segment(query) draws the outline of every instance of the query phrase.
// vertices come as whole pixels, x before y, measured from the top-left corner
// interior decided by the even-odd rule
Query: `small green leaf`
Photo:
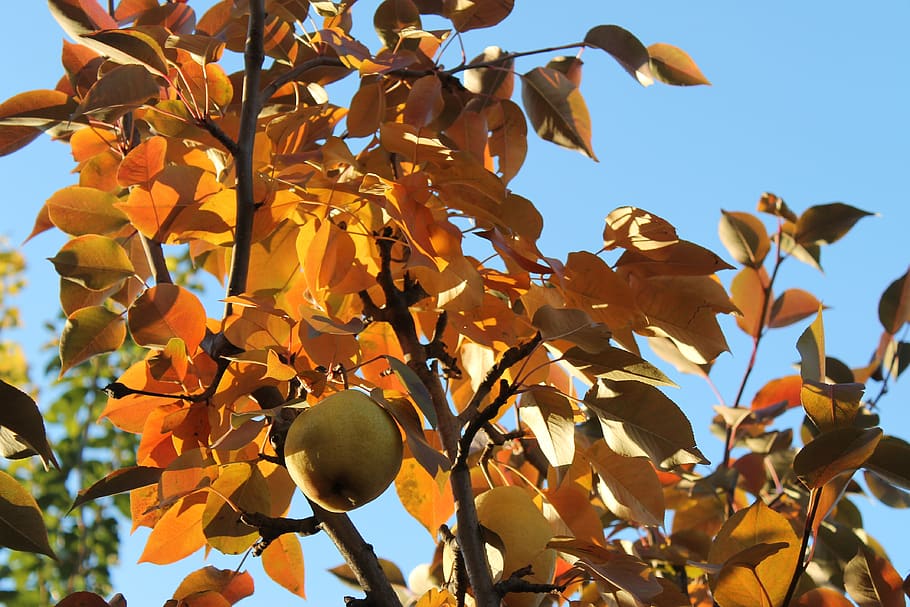
[[[16,550],[47,555],[55,559],[57,558],[49,544],[46,530],[41,511],[31,494],[11,476],[0,470],[0,545]]]

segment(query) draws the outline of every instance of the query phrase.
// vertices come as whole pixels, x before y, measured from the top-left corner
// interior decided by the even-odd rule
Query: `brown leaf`
[[[154,77],[144,67],[136,65],[121,65],[107,72],[95,83],[84,97],[76,111],[74,116],[90,115],[95,119],[111,122],[157,98],[159,94],[159,86]]]
[[[910,282],[909,278],[910,270],[890,284],[883,293],[879,301],[878,312],[880,321],[886,332],[894,336],[906,322],[910,322]]]
[[[821,306],[816,318],[810,326],[806,328],[797,341],[797,349],[801,356],[800,375],[804,381],[824,382],[826,377],[826,367],[824,327]]]
[[[146,33],[137,29],[118,29],[114,28],[85,34],[76,38],[94,50],[123,65],[138,65],[142,66],[154,75],[161,76],[166,78],[168,73],[168,64],[162,48],[154,38]]]
[[[69,123],[76,108],[77,103],[66,94],[55,90],[36,90],[18,94],[0,104],[0,155],[6,155],[23,147],[33,140],[45,130],[54,130],[57,125]],[[76,121],[84,123],[84,118]]]
[[[111,607],[111,604],[106,601],[100,596],[92,592],[84,591],[79,591],[68,595],[59,602],[55,607]]]
[[[78,40],[81,35],[101,29],[116,29],[119,25],[96,0],[49,0],[48,4],[51,13],[66,33],[74,39]]]
[[[800,399],[808,415],[819,429],[823,432],[837,428],[852,426],[859,410],[862,405],[862,397],[864,393],[864,385],[857,383],[848,383],[828,384],[806,380],[803,385],[800,395]]]
[[[822,304],[809,292],[796,288],[792,288],[784,291],[772,304],[768,324],[768,328],[778,328],[791,325],[817,313]]]
[[[353,137],[365,137],[374,134],[378,129],[385,115],[385,95],[381,84],[377,81],[363,79],[358,90],[351,99],[349,112],[346,118],[348,133]]]
[[[842,593],[830,588],[820,587],[808,591],[796,598],[792,604],[795,607],[852,607],[853,605]]]
[[[96,355],[117,350],[124,342],[126,335],[126,327],[122,315],[111,311],[102,306],[89,306],[80,309],[70,315],[67,319],[60,338],[59,353],[61,364],[60,376],[74,366],[91,358]]]
[[[70,508],[70,511],[88,502],[103,497],[114,495],[142,487],[157,484],[161,477],[163,470],[159,468],[139,466],[131,466],[113,471],[87,488],[80,491]]]
[[[865,463],[864,467],[874,472],[883,478],[905,489],[910,490],[910,444],[896,436],[884,436],[876,447],[874,452]]]
[[[443,0],[443,14],[452,21],[456,31],[462,32],[494,26],[506,18],[512,11],[514,4],[514,0]]]
[[[884,557],[862,550],[854,558],[849,561],[844,569],[844,584],[848,594],[860,607],[904,607],[905,601],[902,590],[902,580],[892,564]]]
[[[575,454],[575,440],[574,409],[568,398],[556,391],[541,386],[540,389],[531,389],[521,395],[519,412],[521,419],[532,431],[542,452],[553,467],[567,466],[573,462]]]
[[[380,39],[386,47],[391,49],[396,47],[399,41],[399,35],[401,31],[407,28],[421,29],[421,23],[419,10],[412,0],[384,0],[377,8],[374,14],[373,25]]]
[[[218,569],[212,566],[208,566],[187,575],[174,592],[174,598],[189,605],[195,604],[194,597],[210,592],[220,594],[229,606],[244,598],[250,596],[253,592],[253,579],[248,572],[239,573],[235,571]]]
[[[795,241],[799,244],[805,246],[819,244],[830,244],[840,239],[852,228],[855,223],[864,217],[872,215],[871,213],[843,203],[837,202],[813,206],[805,210],[796,223]]]
[[[621,381],[631,380],[656,386],[677,386],[663,372],[635,354],[612,346],[609,346],[595,353],[574,346],[563,354],[562,359],[583,373],[594,383],[599,377],[606,380]]]
[[[46,436],[44,422],[36,403],[29,395],[0,379],[0,401],[3,405],[0,409],[0,454],[8,458],[18,458],[38,453],[46,470],[50,465],[60,468]]]
[[[854,471],[865,463],[871,456],[882,437],[882,430],[878,428],[865,429],[849,427],[824,432],[803,447],[796,455],[793,461],[793,470],[801,481],[811,489],[819,489],[841,473]]]
[[[502,59],[507,54],[498,46],[487,46],[482,53],[472,59],[464,73],[464,86],[473,93],[494,99],[506,100],[511,99],[514,87],[514,73],[512,69],[514,64],[514,59]],[[470,67],[479,64],[493,64],[485,67]]]
[[[761,195],[757,207],[758,211],[767,213],[777,217],[781,217],[789,222],[795,223],[798,219],[797,215],[791,210],[783,199],[772,193],[766,192]]]
[[[630,32],[616,25],[599,25],[589,30],[586,35],[584,41],[588,46],[602,49],[608,53],[634,78],[645,87],[652,84],[654,79],[651,70],[649,53],[647,48]]]
[[[611,211],[606,218],[603,236],[605,250],[610,250],[620,247],[626,249],[637,249],[647,256],[652,251],[675,244],[679,242],[676,230],[671,224],[664,219],[642,209],[629,206],[624,206]]]
[[[667,84],[679,86],[710,85],[710,81],[704,77],[700,69],[687,53],[677,47],[664,43],[655,43],[648,47],[651,68],[653,76],[658,80]]]
[[[720,239],[733,258],[748,267],[757,268],[763,264],[765,258],[770,250],[770,240],[767,235],[764,225],[758,218],[750,213],[722,211],[719,229]]]
[[[579,151],[596,161],[591,142],[591,122],[587,107],[578,89],[567,77],[557,70],[539,67],[522,75],[522,100],[529,120],[540,137],[563,147]]]
[[[584,454],[598,477],[597,491],[609,510],[620,519],[650,526],[661,526],[664,522],[664,500],[663,491],[654,468],[647,458],[625,457],[614,452],[604,442],[597,442]]]

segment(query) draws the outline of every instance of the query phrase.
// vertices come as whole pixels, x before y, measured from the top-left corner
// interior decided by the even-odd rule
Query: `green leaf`
[[[650,56],[650,65],[653,76],[658,80],[667,84],[678,86],[711,85],[710,81],[704,76],[697,65],[686,52],[672,45],[664,43],[656,43],[649,46],[647,50]]]
[[[126,336],[126,325],[122,316],[101,306],[89,306],[78,310],[68,317],[61,335],[59,350],[61,365],[61,376],[72,367],[99,354],[116,350],[123,344]]]
[[[842,238],[852,227],[856,222],[872,213],[854,207],[840,202],[813,206],[805,210],[796,223],[795,241],[804,246],[816,244],[830,244]]]
[[[910,270],[891,283],[881,296],[878,309],[879,318],[884,330],[893,336],[905,323],[910,322],[910,281],[908,277]]]
[[[882,437],[882,430],[878,428],[863,429],[850,427],[824,432],[803,447],[796,455],[793,462],[793,470],[801,481],[810,489],[819,489],[840,474],[847,472],[851,473],[864,464],[871,456]]]
[[[391,356],[383,356],[389,364],[392,370],[405,387],[408,393],[423,413],[431,427],[435,429],[438,422],[434,405],[430,394],[427,388],[414,371],[403,362]]]
[[[90,501],[158,483],[164,470],[160,468],[143,466],[131,466],[113,471],[87,488],[80,491],[70,508],[70,511]]]
[[[49,544],[46,530],[41,511],[31,494],[11,476],[0,470],[0,545],[16,550],[47,555],[55,559],[57,558]]]
[[[570,401],[562,394],[545,386],[540,386],[523,393],[520,400],[519,413],[522,421],[530,428],[549,463],[554,467],[566,466],[574,462],[575,450],[575,441],[574,410]]]
[[[735,260],[749,267],[756,268],[761,266],[770,249],[770,242],[763,223],[756,216],[743,212],[722,211],[719,229],[719,235],[722,242]]]
[[[800,375],[804,381],[823,382],[826,376],[825,361],[825,349],[824,330],[821,307],[819,308],[817,317],[809,327],[802,333],[797,342],[797,349],[801,356]]]
[[[43,419],[34,400],[27,394],[0,379],[0,428],[0,454],[8,458],[15,459],[37,453],[47,469],[49,465],[60,468],[48,441]]]
[[[854,558],[849,561],[844,569],[844,585],[850,597],[861,607],[903,607],[906,603],[903,595],[901,578],[893,566],[886,558],[873,554],[866,549],[859,552]]]
[[[599,25],[589,30],[586,35],[584,41],[588,46],[602,49],[608,53],[634,78],[644,86],[652,85],[654,80],[651,69],[651,58],[647,49],[636,36],[623,28],[616,25]]]
[[[690,422],[676,404],[654,387],[635,381],[618,382],[601,379],[585,397],[584,401],[597,415],[601,423],[605,440],[612,450],[627,457],[650,457],[657,467],[667,468],[686,463],[709,463],[696,446]]]
[[[132,263],[123,247],[111,238],[97,235],[86,235],[72,239],[63,246],[54,258],[50,258],[60,276],[77,283],[92,291],[101,291],[117,284],[135,273]]]
[[[539,67],[522,75],[522,100],[529,120],[540,137],[566,148],[579,151],[596,161],[591,142],[591,122],[587,107],[578,89],[567,77],[557,70]]]

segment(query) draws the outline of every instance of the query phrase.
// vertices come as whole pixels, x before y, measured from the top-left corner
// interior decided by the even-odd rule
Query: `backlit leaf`
[[[768,589],[756,570],[757,566],[766,559],[780,551],[788,546],[785,542],[760,543],[742,551],[729,558],[724,564],[716,579],[714,586],[714,598],[721,607],[750,607],[754,606],[775,607],[771,600]]]
[[[647,48],[650,58],[650,63],[653,76],[658,80],[667,84],[679,86],[710,85],[710,81],[704,76],[699,68],[687,53],[675,46],[664,43],[654,43]]]
[[[384,356],[393,372],[407,389],[409,395],[414,401],[425,416],[431,427],[435,428],[437,423],[437,418],[431,395],[426,387],[417,375],[410,367],[399,360],[391,356]]]
[[[101,29],[112,29],[117,28],[117,23],[100,4],[97,0],[48,0],[50,12],[67,34],[74,39],[78,40],[80,35]]]
[[[455,503],[447,471],[438,470],[435,479],[414,457],[404,457],[401,468],[395,479],[395,489],[400,501],[409,514],[415,519],[435,538],[441,525],[449,520],[455,512]]]
[[[58,229],[70,235],[79,236],[89,234],[108,234],[114,232],[130,222],[128,218],[118,209],[113,206],[118,199],[113,194],[89,187],[69,186],[54,193],[47,201],[47,208],[50,219]]]
[[[0,470],[0,545],[14,550],[43,554],[57,559],[48,542],[47,532],[40,509],[32,495],[10,475]]]
[[[878,313],[880,321],[886,332],[892,335],[896,334],[905,323],[910,322],[910,282],[908,278],[910,272],[905,272],[903,276],[891,283],[883,293],[879,301]]]
[[[758,218],[750,213],[722,211],[719,229],[720,239],[733,258],[744,265],[754,268],[761,266],[770,249],[770,240],[767,235],[764,225]]]
[[[806,380],[803,385],[800,396],[801,401],[808,415],[822,432],[841,427],[852,426],[861,405],[862,397],[864,393],[864,385],[857,383],[849,383],[827,384]]]
[[[299,539],[293,534],[283,534],[269,544],[261,555],[263,569],[270,578],[293,594],[302,598],[306,599],[305,586],[305,577],[304,558]]]
[[[113,471],[87,488],[80,490],[70,509],[71,510],[96,499],[121,493],[141,487],[157,484],[163,471],[161,468],[138,466],[131,466]]]
[[[562,359],[581,371],[590,378],[592,383],[598,378],[617,381],[633,380],[656,386],[677,386],[663,372],[633,353],[614,347],[610,346],[596,353],[589,352],[579,347],[573,347],[564,353]]]
[[[66,243],[54,257],[50,259],[59,275],[91,290],[100,291],[117,284],[135,273],[132,263],[123,247],[116,241],[108,237],[91,234],[77,237]]]
[[[902,607],[906,604],[902,589],[902,579],[893,566],[886,558],[871,553],[866,550],[861,550],[854,558],[849,561],[844,569],[844,584],[848,594],[860,607]]]
[[[798,219],[797,215],[791,210],[783,199],[772,193],[764,192],[760,197],[757,207],[758,211],[767,213],[777,217],[781,217],[789,222],[795,223]]]
[[[464,86],[473,93],[496,99],[511,99],[514,87],[514,73],[512,69],[515,59],[500,60],[505,56],[505,52],[497,46],[487,46],[481,54],[473,58],[468,65],[486,64],[490,63],[493,65],[467,69],[464,73]]]
[[[76,115],[88,114],[98,119],[112,121],[158,97],[159,87],[153,76],[143,66],[131,65],[121,65],[107,72],[95,83],[85,96],[77,110]]]
[[[503,184],[507,184],[517,174],[523,163],[527,153],[527,125],[524,114],[518,105],[507,99],[503,99],[500,103],[489,106],[486,110],[488,125],[490,132],[488,143],[490,154],[498,159],[498,169]]]
[[[876,497],[882,503],[892,508],[903,509],[910,508],[910,492],[905,491],[893,485],[874,472],[865,470],[863,476],[870,493]]]
[[[0,104],[0,156],[9,154],[23,147],[39,136],[43,131],[51,129],[60,124],[69,122],[76,108],[76,102],[64,93],[54,90],[36,90],[18,94]]]
[[[514,4],[514,0],[443,0],[443,14],[452,21],[456,31],[462,32],[494,26],[507,17],[512,11]]]
[[[825,361],[825,343],[822,311],[820,307],[817,316],[811,325],[802,333],[797,342],[797,349],[801,357],[800,370],[800,375],[804,381],[824,382],[826,376]]]
[[[772,380],[765,384],[756,394],[751,403],[751,408],[754,410],[762,409],[784,403],[788,409],[801,405],[800,394],[803,382],[801,377],[797,375],[792,375]]]
[[[522,75],[522,99],[529,120],[540,137],[563,147],[579,151],[596,161],[591,142],[591,122],[587,107],[578,89],[567,77],[557,70],[539,67]]]
[[[874,472],[883,478],[904,489],[910,490],[910,444],[896,436],[884,436],[876,447],[874,452],[865,463],[864,467]]]
[[[616,25],[598,25],[587,32],[584,41],[588,46],[599,48],[607,52],[634,78],[645,87],[653,83],[648,50],[632,33]]]
[[[539,447],[551,465],[555,467],[565,466],[573,463],[575,452],[575,441],[574,410],[570,401],[563,395],[553,390],[541,389],[532,389],[521,395],[519,412],[522,420],[530,428],[537,440]]]
[[[770,318],[768,324],[769,328],[778,328],[791,325],[817,313],[822,304],[809,292],[796,288],[786,290],[779,296],[775,300],[771,307]]]
[[[800,543],[789,522],[784,516],[774,511],[759,500],[752,505],[737,512],[725,522],[711,546],[707,561],[713,564],[722,564],[751,548],[760,545],[778,547],[782,542],[783,546],[775,552],[763,556],[754,567],[755,577],[751,582],[755,584],[761,583],[767,592],[770,606],[781,605],[790,581],[790,572],[795,570],[800,551]],[[724,585],[724,590],[736,592],[736,588]],[[715,578],[713,584],[716,592],[719,580]],[[741,604],[733,600],[730,605],[737,606]],[[752,596],[758,596],[761,592],[751,592]],[[725,607],[728,603],[721,602]]]
[[[766,309],[764,319],[762,315],[765,289],[770,288],[768,284],[769,278],[763,266],[757,269],[745,267],[736,274],[731,283],[730,289],[733,302],[740,312],[736,318],[737,325],[748,335],[754,338],[760,335],[767,323],[770,310]]]
[[[395,48],[398,44],[400,32],[407,28],[421,29],[420,13],[412,0],[383,0],[374,12],[373,25],[380,39],[387,48]]]
[[[51,465],[57,468],[58,464],[47,438],[43,419],[35,401],[29,395],[0,379],[0,402],[4,403],[0,409],[0,426],[3,430],[3,440],[0,444],[0,454],[8,458],[38,453],[46,469]]]
[[[853,607],[853,604],[839,592],[830,588],[820,587],[808,591],[796,598],[792,604],[795,607]]]
[[[205,335],[206,323],[206,312],[198,297],[184,288],[171,284],[161,283],[145,291],[131,306],[128,313],[128,325],[134,341],[139,345],[164,348],[171,338],[177,337],[183,340],[189,352],[194,352]]]
[[[606,325],[594,322],[586,312],[572,308],[555,308],[548,304],[544,304],[533,313],[532,324],[539,329],[543,340],[548,341],[562,339],[578,345],[589,353],[599,352],[608,348],[611,334]]]
[[[793,462],[793,470],[801,481],[811,489],[819,489],[841,473],[854,471],[865,463],[871,456],[882,437],[881,428],[860,429],[862,428],[847,427],[824,432],[803,447],[796,455]]]
[[[126,328],[122,315],[111,311],[102,306],[90,306],[79,309],[68,317],[61,334],[59,352],[61,363],[61,375],[74,366],[96,355],[117,350],[124,342],[126,335]]]
[[[89,47],[109,57],[114,61],[126,65],[140,65],[153,74],[166,77],[168,72],[168,65],[162,48],[154,38],[146,33],[135,29],[110,29],[82,35],[80,39]]]
[[[795,241],[804,246],[816,244],[830,244],[840,239],[852,228],[855,223],[865,217],[873,214],[843,203],[837,202],[813,206],[805,210],[799,218],[796,224]]]
[[[610,250],[620,247],[626,249],[636,249],[643,252],[652,251],[675,244],[679,242],[676,230],[671,224],[664,219],[645,210],[630,206],[625,206],[612,210],[606,218],[603,234],[604,248]]]
[[[346,118],[348,133],[353,137],[365,137],[371,135],[377,131],[385,115],[385,95],[381,84],[377,82],[364,80],[350,102],[350,110]]]
[[[216,593],[222,596],[228,605],[232,605],[243,598],[250,596],[253,592],[253,579],[249,573],[218,569],[212,566],[208,566],[187,575],[174,592],[174,598],[189,606],[202,602],[197,597],[208,592]]]
[[[686,463],[707,463],[707,460],[697,447],[690,423],[678,406],[657,389],[649,385],[633,381],[617,382],[600,380],[585,397],[585,402],[597,415],[603,428],[604,438],[613,451],[627,457],[649,457],[659,468],[667,468]]]
[[[597,442],[584,454],[598,478],[598,492],[608,509],[615,515],[624,520],[633,521],[643,525],[654,526],[664,525],[664,497],[662,488],[655,469],[647,458],[625,457],[614,452],[602,442]]]
[[[257,467],[245,462],[236,462],[221,467],[219,473],[207,495],[206,505],[202,517],[203,532],[209,545],[226,554],[239,554],[248,549],[259,536],[259,530],[239,522],[239,513],[244,512],[268,512],[270,507],[268,485]]]

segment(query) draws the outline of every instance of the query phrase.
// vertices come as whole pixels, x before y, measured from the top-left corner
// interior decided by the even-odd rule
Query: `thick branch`
[[[235,157],[239,155],[238,144],[230,136],[225,133],[217,123],[212,120],[210,116],[205,116],[197,121],[198,125],[203,128],[225,147],[230,154]]]
[[[235,155],[237,224],[235,228],[235,236],[228,288],[228,297],[245,293],[249,268],[253,221],[255,206],[253,183],[254,178],[252,159],[260,106],[259,92],[262,66],[264,59],[263,41],[265,13],[264,0],[250,0],[250,13],[245,52],[245,72],[238,139]],[[231,307],[229,303],[226,310],[229,314]]]

